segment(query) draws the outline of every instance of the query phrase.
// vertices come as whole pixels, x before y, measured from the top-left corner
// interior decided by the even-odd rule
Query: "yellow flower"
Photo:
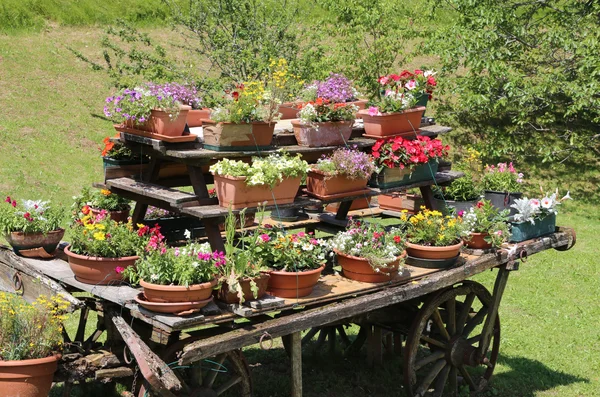
[[[101,232],[97,232],[93,234],[94,238],[99,241],[104,241],[105,239],[105,233]]]
[[[111,191],[107,189],[101,189],[101,194],[105,195],[106,196],[110,195],[111,193]]]
[[[96,229],[100,230],[104,230],[106,229],[105,225],[101,224],[96,224]]]
[[[415,225],[420,221],[415,217],[411,217],[409,221],[414,225]]]

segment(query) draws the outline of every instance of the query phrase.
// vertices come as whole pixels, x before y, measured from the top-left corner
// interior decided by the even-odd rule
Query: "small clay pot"
[[[306,183],[308,194],[312,193],[318,196],[323,197],[347,193],[351,194],[365,189],[368,181],[368,179],[349,179],[344,175],[336,175],[331,177],[322,171],[314,169],[308,172]]]
[[[427,246],[415,244],[406,241],[406,251],[407,255],[415,258],[430,259],[448,259],[456,257],[460,253],[460,249],[464,246],[462,241],[454,245],[448,246]]]
[[[256,207],[266,201],[268,205],[278,204],[279,205],[293,203],[301,181],[301,177],[293,178],[286,178],[280,183],[276,185],[271,189],[267,186],[248,186],[245,181],[247,177],[235,177],[214,175],[214,184],[219,202],[221,207],[236,209],[241,209],[247,207]]]
[[[363,119],[365,134],[372,136],[383,137],[405,135],[406,138],[413,138],[417,136],[421,121],[422,115],[426,108],[422,106],[409,109],[396,113],[385,113],[379,116],[370,116],[368,110],[360,110],[358,113]]]
[[[146,299],[143,293],[141,293],[135,297],[135,301],[141,306],[148,310],[159,313],[175,314],[180,316],[192,314],[197,312],[211,302],[213,298],[212,296],[207,299],[202,301],[192,302],[151,302]]]
[[[410,194],[396,192],[390,194],[382,195],[378,196],[378,203],[380,208],[382,209],[399,212],[406,210],[411,214],[415,214],[420,211],[420,206],[424,205],[424,202],[421,196]]]
[[[291,120],[297,142],[301,146],[316,147],[335,146],[344,145],[350,138],[354,121],[355,120],[331,122],[324,122],[304,123],[299,120]]]
[[[119,211],[108,211],[108,216],[109,214],[110,219],[120,223],[127,223],[129,215],[130,215],[130,206],[128,209]],[[95,216],[99,215],[102,210],[100,209],[94,208],[90,208],[91,212]]]
[[[249,301],[262,298],[266,293],[268,283],[270,276],[266,273],[254,278],[258,288],[257,296],[255,299],[251,289],[250,278],[245,278],[240,281],[244,298],[244,301]],[[216,294],[219,300],[229,304],[239,303],[239,298],[237,293],[231,292],[227,283],[223,283],[223,284]]]
[[[144,290],[144,296],[147,301],[157,303],[199,302],[209,299],[212,295],[213,289],[217,283],[217,279],[204,283],[191,285],[187,287],[175,285],[162,285],[150,283],[140,279],[140,286],[142,286]]]
[[[276,271],[274,270],[269,272],[270,277],[267,290],[270,295],[272,295],[284,298],[294,298],[307,296],[311,293],[318,281],[326,265],[323,265],[317,269],[297,272]]]
[[[6,240],[13,248],[13,249],[17,254],[21,251],[30,250],[42,247],[48,254],[53,254],[64,235],[65,231],[64,229],[56,229],[58,230],[51,231],[45,234],[43,233],[34,233],[12,232],[5,236]]]
[[[122,275],[116,271],[117,267],[124,269],[135,264],[135,261],[139,259],[139,256],[135,256],[116,258],[109,258],[88,256],[76,254],[70,251],[70,245],[63,250],[68,257],[68,263],[77,280],[85,284],[106,285],[122,281]]]
[[[179,113],[175,120],[171,120],[169,115],[170,114],[164,111],[155,109],[151,111],[150,123],[153,133],[173,137],[182,136],[185,128],[188,111],[191,110],[191,106],[181,105]]]
[[[15,361],[4,361],[0,360],[0,396],[6,396],[10,397],[14,396],[27,397],[43,397],[48,396],[52,385],[54,373],[56,372],[59,358],[59,354],[49,357]]]
[[[187,115],[186,122],[189,127],[199,127],[203,125],[203,120],[209,120],[211,113],[211,109],[207,108],[201,109],[193,109],[189,110]]]
[[[400,259],[406,254],[404,253],[394,262],[391,263],[384,267],[379,267],[380,271],[376,272],[368,261],[367,259],[341,253],[337,250],[334,250],[337,256],[338,262],[342,268],[344,277],[358,281],[370,283],[377,283],[388,282],[392,280],[398,272]]]
[[[473,249],[488,249],[492,248],[492,244],[486,241],[485,242],[485,237],[489,236],[489,233],[478,233],[472,232],[469,239],[464,241],[466,246]]]

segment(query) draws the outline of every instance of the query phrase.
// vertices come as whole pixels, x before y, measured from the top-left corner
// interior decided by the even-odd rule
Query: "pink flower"
[[[125,268],[119,266],[115,268],[115,272],[118,274],[120,274],[124,272]]]
[[[379,111],[378,107],[371,106],[370,108],[369,106],[368,112],[369,116],[378,116],[382,114]]]
[[[178,257],[180,255],[180,251],[178,247],[176,247],[174,251],[175,258],[176,257]]]
[[[416,81],[414,80],[410,80],[406,83],[405,87],[406,89],[411,90],[415,89],[416,87]]]
[[[497,230],[495,233],[496,235],[501,236],[502,234],[502,230]]]
[[[10,204],[12,201],[10,197],[11,196],[7,196],[5,200],[5,202]]]
[[[11,204],[13,206],[11,207],[16,207],[17,205],[17,204],[16,200],[13,200]]]
[[[460,210],[459,212],[458,210],[457,216],[459,217],[463,217],[463,216],[465,212],[464,210]]]
[[[263,234],[259,236],[261,237],[259,238],[261,238],[263,242],[267,242],[270,241],[270,238],[268,234]]]
[[[310,240],[310,242],[312,245],[316,245],[318,244],[318,240],[317,240],[313,238],[313,239]]]
[[[305,232],[300,232],[296,235],[298,235],[298,237],[303,238],[306,236]]]
[[[537,199],[530,199],[530,205],[535,209],[539,208],[540,206],[541,205],[539,200]]]
[[[160,251],[161,255],[164,255],[166,252],[166,248],[163,246]]]

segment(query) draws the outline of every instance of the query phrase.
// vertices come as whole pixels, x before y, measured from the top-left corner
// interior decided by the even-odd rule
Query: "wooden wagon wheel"
[[[316,338],[316,342],[315,351],[328,351],[330,354],[334,352],[339,341],[344,352],[355,352],[361,349],[367,339],[367,331],[365,327],[361,326],[358,333],[355,338],[350,338],[344,329],[351,324],[338,324],[329,326],[315,327],[308,330],[306,334],[302,338],[302,345],[304,345]],[[290,353],[290,344],[288,338],[282,337],[283,346],[289,357]],[[329,348],[325,350],[322,348],[327,341]]]
[[[470,391],[478,391],[485,388],[494,370],[498,355],[500,340],[500,323],[498,315],[495,320],[490,347],[480,358],[476,354],[481,336],[481,329],[492,303],[492,297],[485,287],[473,281],[464,281],[462,285],[445,290],[426,301],[411,326],[405,347],[404,366],[404,380],[408,395],[412,397],[457,395],[461,382],[469,387]]]
[[[235,397],[252,397],[252,385],[250,373],[246,360],[240,350],[235,350],[212,357],[203,359],[186,366],[177,366],[177,361],[185,346],[198,340],[203,337],[189,337],[171,345],[162,356],[163,360],[169,365],[188,388],[177,396],[202,397],[230,396]],[[138,397],[152,396],[148,386],[145,381],[139,392]]]

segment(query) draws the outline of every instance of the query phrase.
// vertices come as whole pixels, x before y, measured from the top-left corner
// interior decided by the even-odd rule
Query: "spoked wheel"
[[[335,350],[338,343],[344,352],[354,352],[359,350],[364,344],[367,339],[367,329],[361,326],[358,333],[355,337],[350,337],[346,332],[346,328],[351,324],[340,324],[336,325],[311,328],[303,336],[301,341],[303,346],[316,339],[315,351],[327,351],[332,354]],[[282,341],[287,354],[290,355],[290,346],[287,338],[283,336]],[[329,349],[322,349],[327,341]]]
[[[229,396],[234,397],[251,397],[252,393],[251,377],[247,363],[241,351],[236,350],[198,361],[187,366],[177,366],[176,362],[185,346],[202,338],[198,337],[189,337],[174,344],[166,350],[162,358],[174,371],[180,380],[189,388],[180,392],[178,396],[199,397]],[[154,396],[145,381],[139,392],[138,397]]]
[[[500,323],[498,315],[495,320],[489,348],[479,358],[476,353],[480,342],[483,327],[492,303],[492,296],[483,285],[467,280],[459,286],[445,291],[425,302],[413,322],[405,346],[404,369],[404,380],[408,395],[412,397],[457,395],[459,390],[467,386],[471,392],[484,389],[493,373],[498,355],[500,340]]]

